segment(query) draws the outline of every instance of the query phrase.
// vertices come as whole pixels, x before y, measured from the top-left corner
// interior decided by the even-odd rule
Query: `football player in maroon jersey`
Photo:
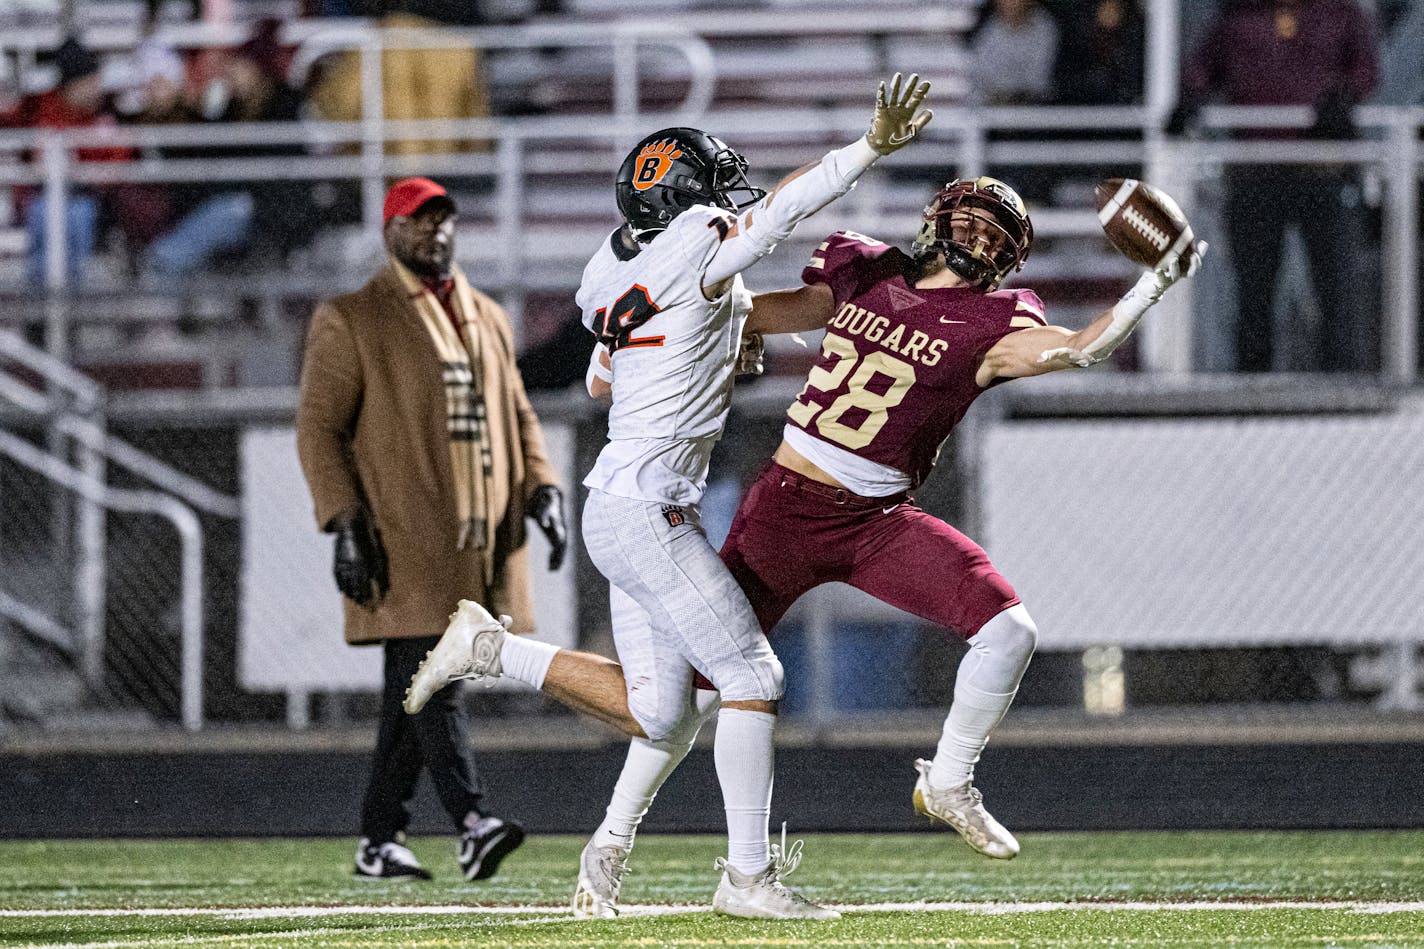
[[[943,442],[978,395],[1001,381],[1094,364],[1106,358],[1174,281],[1196,270],[1206,245],[1198,244],[1162,270],[1148,271],[1114,307],[1080,332],[1047,324],[1041,299],[1029,289],[999,290],[1000,282],[1023,267],[1033,243],[1033,228],[1020,197],[1003,182],[987,177],[950,183],[933,196],[910,254],[863,235],[839,231],[820,244],[802,275],[804,287],[755,296],[754,320],[779,327],[826,328],[819,359],[787,415],[783,441],[740,505],[721,553],[769,633],[797,598],[822,582],[841,581],[965,637],[970,650],[959,668],[952,702],[934,758],[918,761],[912,802],[919,813],[954,828],[978,852],[1003,860],[1017,855],[1019,844],[985,809],[972,773],[991,731],[1005,714],[1036,646],[1037,631],[1026,608],[977,543],[916,505],[911,494],[928,476]],[[607,854],[608,880],[579,882],[586,896],[613,909],[636,828],[657,790],[689,748],[637,739],[592,846]],[[600,395],[603,384],[590,374],[590,392]]]

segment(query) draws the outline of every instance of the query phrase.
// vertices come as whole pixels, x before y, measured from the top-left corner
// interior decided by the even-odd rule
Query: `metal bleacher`
[[[809,246],[830,228],[846,227],[892,239],[907,238],[930,187],[955,175],[1051,169],[1052,187],[1031,205],[1039,240],[1026,278],[1042,293],[1059,321],[1076,326],[1123,290],[1133,268],[1105,244],[1092,209],[1092,185],[1106,170],[1164,180],[1208,235],[1219,210],[1221,169],[1243,161],[1339,161],[1365,166],[1394,198],[1384,202],[1388,292],[1415,302],[1412,263],[1418,226],[1411,214],[1419,110],[1373,105],[1359,111],[1364,140],[1293,153],[1246,141],[1164,142],[1159,118],[1175,93],[1175,60],[1154,43],[1143,107],[958,107],[971,70],[966,38],[983,0],[888,0],[874,5],[798,0],[648,0],[634,20],[612,0],[569,0],[560,16],[527,16],[529,4],[504,0],[505,22],[481,28],[390,34],[363,20],[286,20],[280,37],[292,52],[291,82],[302,84],[313,63],[331,51],[459,42],[479,47],[491,91],[491,119],[432,123],[384,122],[374,109],[363,122],[225,126],[220,135],[307,144],[310,158],[249,160],[150,160],[103,172],[147,182],[275,177],[307,179],[325,192],[342,185],[339,200],[361,224],[332,224],[283,265],[242,260],[185,283],[158,285],[131,278],[122,253],[100,254],[86,285],[39,293],[22,282],[25,235],[0,216],[0,297],[5,325],[49,338],[50,349],[119,388],[246,388],[292,384],[300,338],[312,300],[359,285],[379,258],[379,202],[386,180],[419,172],[448,181],[461,204],[459,256],[468,273],[506,305],[525,344],[537,342],[567,317],[582,264],[616,220],[609,182],[627,146],[653,127],[693,123],[720,134],[750,158],[756,182],[766,184],[860,132],[873,82],[900,68],[932,79],[937,117],[922,143],[893,156],[749,276],[755,289],[794,284]],[[1192,293],[1219,311],[1233,306],[1228,279],[1212,273],[1172,296],[1157,319],[1137,337],[1143,367],[1185,373],[1201,367],[1191,335]],[[40,54],[59,42],[58,0],[32,0],[25,15],[0,11],[0,66],[43,86]],[[114,0],[78,6],[83,39],[117,62],[141,40],[142,3]],[[239,0],[231,25],[164,23],[156,35],[182,49],[233,45],[245,38],[253,18],[292,11],[280,0]],[[0,185],[99,173],[76,162],[56,170],[18,157],[36,150],[36,136],[0,130]],[[1390,375],[1412,379],[1417,371],[1412,312],[1392,313]],[[432,137],[493,142],[492,150],[416,156],[386,155],[389,141]],[[210,126],[130,130],[136,142],[200,145],[219,133]],[[1217,107],[1203,113],[1209,128],[1251,127],[1260,115]],[[1266,110],[1272,123],[1309,123],[1308,110]]]
[[[428,172],[451,179],[462,206],[460,258],[481,283],[501,296],[533,340],[565,314],[587,253],[615,221],[608,179],[628,141],[650,125],[696,122],[726,137],[749,156],[761,180],[771,181],[852,135],[876,80],[896,69],[917,70],[934,82],[940,102],[954,101],[966,84],[965,36],[980,2],[887,2],[870,9],[845,4],[827,16],[823,6],[800,2],[726,3],[660,2],[640,4],[640,26],[628,26],[626,4],[572,0],[563,16],[465,32],[480,50],[491,91],[494,137],[532,127],[519,159],[516,221],[501,216],[500,156],[484,152],[442,157]],[[297,343],[311,300],[359,284],[379,250],[371,224],[333,226],[283,267],[226,266],[183,285],[156,286],[131,277],[126,256],[114,247],[97,255],[84,288],[70,288],[68,352],[73,361],[119,388],[219,387],[289,383],[294,378]],[[853,224],[861,229],[905,232],[924,200],[925,181],[952,172],[951,162],[926,151],[918,173],[891,174],[864,190]],[[0,42],[0,55],[26,88],[43,88],[47,78],[41,54],[60,40],[56,4],[34,3]],[[24,234],[13,221],[0,230],[0,285],[9,325],[37,330],[53,311],[53,302],[23,289]],[[365,21],[288,20],[281,36],[293,51],[290,81],[298,85],[321,53],[358,45],[373,32]],[[142,39],[143,4],[122,1],[81,5],[80,36],[116,64]],[[165,23],[156,34],[183,49],[234,43],[257,17],[288,14],[290,4],[257,1],[235,4],[239,22],[220,27]],[[770,285],[794,281],[807,247],[793,244],[760,275]],[[631,103],[616,59],[629,50],[620,37],[639,34],[636,86]],[[614,120],[624,124],[604,134],[590,131]],[[427,171],[410,164],[398,173]]]

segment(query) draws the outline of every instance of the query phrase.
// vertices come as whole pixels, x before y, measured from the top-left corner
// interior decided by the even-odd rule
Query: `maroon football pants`
[[[768,633],[802,594],[818,585],[837,581],[847,583],[886,603],[969,638],[991,618],[1020,600],[1009,583],[1000,575],[979,545],[945,522],[926,513],[904,495],[881,498],[867,498],[808,479],[773,462],[755,480],[738,509],[720,555],[753,606],[764,633]]]

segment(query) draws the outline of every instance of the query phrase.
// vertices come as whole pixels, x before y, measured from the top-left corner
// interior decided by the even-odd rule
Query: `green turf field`
[[[290,947],[583,946],[769,946],[1220,947],[1424,947],[1424,832],[1198,833],[1025,834],[1021,857],[1007,863],[980,858],[951,835],[809,835],[804,862],[789,882],[845,910],[842,921],[816,924],[728,920],[708,912],[721,840],[714,837],[641,837],[624,891],[625,917],[616,921],[576,922],[566,909],[582,837],[535,837],[508,859],[497,878],[478,884],[462,881],[455,866],[453,839],[418,839],[411,846],[438,878],[432,883],[385,884],[354,881],[349,875],[354,844],[350,840],[0,842],[0,946],[228,946]]]

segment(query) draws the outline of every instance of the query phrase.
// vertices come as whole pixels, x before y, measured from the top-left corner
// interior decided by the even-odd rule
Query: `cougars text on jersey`
[[[789,422],[814,437],[869,460],[907,474],[917,486],[931,470],[941,444],[982,390],[975,377],[984,354],[1002,337],[1021,328],[1045,325],[1042,302],[1032,290],[1012,290],[983,294],[967,288],[918,289],[911,285],[914,263],[900,250],[854,232],[839,232],[820,244],[802,275],[806,283],[825,283],[834,293],[836,311],[823,338],[820,356],[796,402],[788,410]]]

